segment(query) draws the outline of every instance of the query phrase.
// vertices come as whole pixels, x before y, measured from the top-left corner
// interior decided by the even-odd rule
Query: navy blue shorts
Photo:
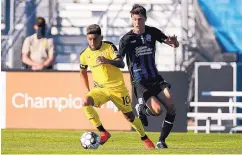
[[[171,85],[167,82],[161,77],[161,78],[154,80],[137,82],[133,83],[134,94],[136,98],[137,98],[139,102],[143,102],[141,101],[147,102],[148,99],[152,96],[156,97],[161,92],[166,88],[171,88]]]

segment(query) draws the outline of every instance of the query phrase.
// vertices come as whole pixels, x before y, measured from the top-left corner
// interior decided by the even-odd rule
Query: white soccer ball
[[[97,149],[99,147],[100,143],[100,138],[96,133],[92,132],[86,132],[84,133],[83,133],[80,139],[81,144],[84,149]]]

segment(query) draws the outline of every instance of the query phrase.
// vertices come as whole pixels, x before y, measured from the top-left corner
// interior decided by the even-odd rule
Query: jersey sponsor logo
[[[146,46],[139,46],[141,47],[136,47],[135,50],[136,57],[144,55],[147,55],[152,54],[153,49]]]
[[[146,36],[146,41],[150,41],[149,42],[151,41],[151,36],[152,35],[148,34]]]

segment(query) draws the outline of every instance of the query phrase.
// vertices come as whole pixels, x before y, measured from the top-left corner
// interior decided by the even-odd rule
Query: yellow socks
[[[101,125],[101,121],[100,121],[98,113],[96,111],[93,106],[86,106],[82,108],[84,109],[83,110],[86,116],[89,120],[93,126],[97,127]]]
[[[145,132],[142,124],[139,118],[135,117],[134,121],[131,123],[132,127],[138,132],[141,137],[144,137],[145,136]]]
[[[93,106],[86,106],[82,108],[84,109],[83,110],[86,116],[89,120],[93,126],[97,127],[101,125],[101,122],[99,118],[98,114],[94,108]],[[131,124],[132,126],[135,129],[141,137],[144,137],[145,136],[145,132],[142,124],[140,120],[140,118],[139,120],[136,116],[134,120]]]

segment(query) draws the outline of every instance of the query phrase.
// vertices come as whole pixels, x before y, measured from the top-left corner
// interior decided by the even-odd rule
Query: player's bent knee
[[[158,111],[154,113],[154,116],[160,116],[162,112],[160,111]]]
[[[156,108],[152,110],[155,112],[153,112],[155,116],[159,116],[161,113],[161,108],[160,107],[156,107]]]
[[[85,106],[93,106],[94,105],[94,101],[92,97],[88,96],[87,95],[84,99],[83,104]]]
[[[161,109],[160,102],[154,97],[152,97],[151,100],[151,108],[149,105],[149,107],[151,111],[154,116],[159,116],[161,113]]]

